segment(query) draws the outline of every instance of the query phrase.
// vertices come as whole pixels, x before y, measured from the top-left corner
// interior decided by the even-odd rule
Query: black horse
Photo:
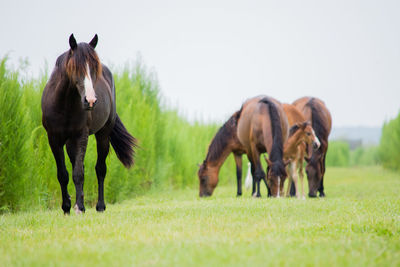
[[[62,198],[62,208],[65,214],[70,214],[71,202],[67,188],[69,177],[65,164],[64,152],[63,148],[65,144],[73,169],[73,179],[76,190],[76,203],[74,207],[77,214],[85,211],[83,190],[84,180],[84,159],[89,135],[95,134],[97,145],[98,159],[95,167],[98,181],[98,201],[95,209],[100,212],[105,210],[104,195],[104,180],[106,173],[106,157],[109,151],[110,141],[120,161],[128,168],[133,165],[134,149],[136,145],[136,139],[130,135],[122,123],[116,112],[115,95],[115,87],[112,74],[106,66],[101,64],[95,50],[98,40],[97,33],[89,43],[77,43],[72,33],[69,39],[70,49],[58,57],[53,71],[49,80],[44,89],[42,97],[42,123],[47,132],[49,143],[57,165],[57,177],[61,186]]]

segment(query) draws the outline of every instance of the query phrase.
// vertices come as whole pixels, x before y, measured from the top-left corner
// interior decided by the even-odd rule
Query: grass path
[[[18,266],[22,265],[37,266],[49,265],[68,266],[90,265],[97,266],[119,266],[124,265],[147,266],[265,266],[269,265],[292,266],[400,266],[400,175],[375,167],[365,168],[329,168],[326,177],[326,199],[269,199],[265,198],[252,200],[248,191],[242,198],[235,198],[235,185],[217,187],[213,197],[199,200],[196,189],[154,193],[115,205],[108,205],[105,214],[97,214],[93,208],[89,208],[84,216],[63,216],[61,209],[4,215],[0,216],[0,266]]]

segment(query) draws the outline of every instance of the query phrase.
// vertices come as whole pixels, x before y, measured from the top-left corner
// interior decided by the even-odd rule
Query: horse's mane
[[[238,119],[239,119],[243,108],[243,106],[240,110],[235,112],[223,125],[219,130],[213,139],[209,147],[207,156],[206,157],[205,161],[213,161],[218,160],[221,154],[225,149],[231,139],[235,137],[236,133]]]
[[[91,78],[95,79],[101,75],[102,71],[102,65],[98,56],[96,52],[89,44],[85,43],[79,43],[74,50],[69,50],[58,57],[56,61],[56,68],[60,71],[65,71],[68,77],[75,77],[81,74],[86,74],[86,63],[88,64],[90,69],[94,72],[95,77]]]
[[[319,140],[328,140],[328,135],[329,135],[328,131],[324,125],[323,120],[320,115],[322,108],[319,103],[315,101],[315,98],[311,98],[307,103],[306,106],[310,107],[312,116],[312,126]]]
[[[282,159],[283,157],[283,143],[282,136],[281,119],[278,110],[276,106],[268,97],[265,97],[258,102],[263,103],[268,105],[268,107],[270,116],[272,131],[273,142],[271,152],[268,156],[271,161],[275,163],[271,167],[273,172],[277,175],[282,175],[286,174],[285,167]]]

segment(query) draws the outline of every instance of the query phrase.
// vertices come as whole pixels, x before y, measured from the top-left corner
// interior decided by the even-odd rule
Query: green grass
[[[236,199],[234,178],[230,185],[217,187],[213,197],[199,200],[196,187],[173,191],[152,192],[132,200],[108,206],[105,213],[99,215],[92,207],[82,216],[75,215],[63,216],[61,209],[36,211],[13,214],[5,214],[0,217],[0,257],[2,266],[19,265],[39,266],[46,265],[62,265],[118,266],[123,265],[152,266],[265,266],[269,265],[298,266],[400,266],[400,175],[377,167],[363,168],[329,168],[326,177],[326,199],[267,199],[264,194],[263,199],[253,199],[246,190],[243,197]]]

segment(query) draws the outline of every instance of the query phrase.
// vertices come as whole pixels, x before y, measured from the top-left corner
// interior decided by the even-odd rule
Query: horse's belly
[[[90,115],[88,119],[89,134],[95,134],[105,126],[110,117],[110,111],[97,112],[93,112],[96,110],[94,110]]]

